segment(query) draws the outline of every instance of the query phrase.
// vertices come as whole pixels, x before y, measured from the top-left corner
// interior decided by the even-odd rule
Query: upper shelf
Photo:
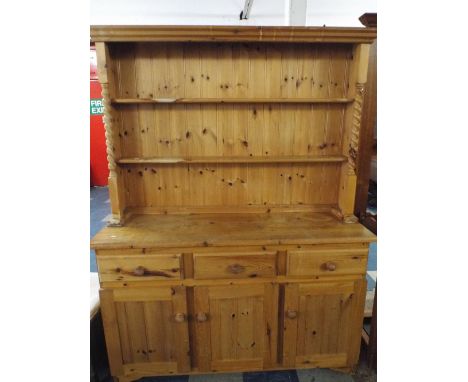
[[[143,158],[124,158],[117,160],[117,164],[166,164],[189,163],[240,163],[319,163],[342,162],[348,159],[344,156],[337,155],[335,156],[265,156],[261,157],[257,156],[245,156],[229,157],[225,156],[221,157],[208,156],[202,157],[172,158],[165,157]]]
[[[117,104],[170,104],[177,103],[181,104],[194,103],[209,103],[213,104],[228,103],[323,103],[344,104],[353,102],[354,98],[277,98],[159,98],[155,99],[143,98],[116,98],[111,100],[112,103]]]
[[[91,39],[95,42],[128,42],[137,41],[159,42],[163,41],[186,42],[204,41],[209,42],[231,42],[235,41],[250,42],[291,42],[326,43],[372,43],[377,36],[377,28],[347,27],[295,27],[273,26],[168,26],[150,26],[141,25],[137,26],[91,26]]]

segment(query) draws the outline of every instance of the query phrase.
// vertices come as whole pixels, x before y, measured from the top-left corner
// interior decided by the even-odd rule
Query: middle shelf
[[[183,157],[164,157],[142,158],[122,158],[115,161],[119,164],[166,164],[189,163],[272,163],[318,163],[343,162],[347,160],[347,156],[338,155],[334,156],[262,156],[225,156],[221,157],[209,156]]]

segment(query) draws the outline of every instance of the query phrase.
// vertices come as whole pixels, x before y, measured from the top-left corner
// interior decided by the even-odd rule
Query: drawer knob
[[[199,312],[198,314],[197,312],[196,318],[198,322],[205,322],[209,319],[208,318],[207,314],[203,312]]]
[[[293,319],[297,318],[297,311],[293,310],[287,310],[286,315],[289,319]]]
[[[336,269],[336,264],[332,262],[329,262],[325,263],[325,269],[329,271],[335,271]]]
[[[245,271],[245,267],[239,264],[232,264],[228,266],[228,271],[231,273],[235,274],[239,274]]]
[[[175,323],[176,322],[181,323],[185,321],[186,317],[184,313],[176,313],[174,316]]]
[[[145,273],[145,268],[141,266],[139,266],[134,269],[133,274],[136,276],[143,276]]]

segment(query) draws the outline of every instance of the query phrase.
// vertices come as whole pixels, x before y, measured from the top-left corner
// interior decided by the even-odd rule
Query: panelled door
[[[149,373],[160,374],[168,374],[186,372],[190,370],[189,340],[187,316],[186,291],[185,287],[163,287],[116,289],[102,289],[100,293],[101,307],[107,347],[112,375],[131,375],[135,369]]]
[[[194,288],[194,341],[196,349],[196,363],[200,371],[258,370],[264,367],[270,367],[276,364],[277,350],[278,286],[271,283],[258,284],[215,286],[202,286]]]
[[[365,279],[361,280],[338,282],[292,283],[285,286],[283,326],[283,367],[305,367],[309,365],[313,367],[345,367],[353,365],[358,359],[363,318],[366,283]]]

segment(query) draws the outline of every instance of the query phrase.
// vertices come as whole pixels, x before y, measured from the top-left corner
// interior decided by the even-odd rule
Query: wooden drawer
[[[118,281],[153,280],[158,280],[181,279],[181,254],[175,254],[139,255],[129,254],[130,255],[108,256],[97,257],[98,268],[101,282]]]
[[[276,275],[276,252],[254,252],[250,253],[236,253],[214,254],[193,253],[194,263],[194,279],[214,279],[237,278],[271,277]]]
[[[338,250],[295,251],[288,251],[287,270],[287,275],[292,276],[338,275],[351,274],[365,274],[367,267],[367,259],[368,249],[340,249]]]

